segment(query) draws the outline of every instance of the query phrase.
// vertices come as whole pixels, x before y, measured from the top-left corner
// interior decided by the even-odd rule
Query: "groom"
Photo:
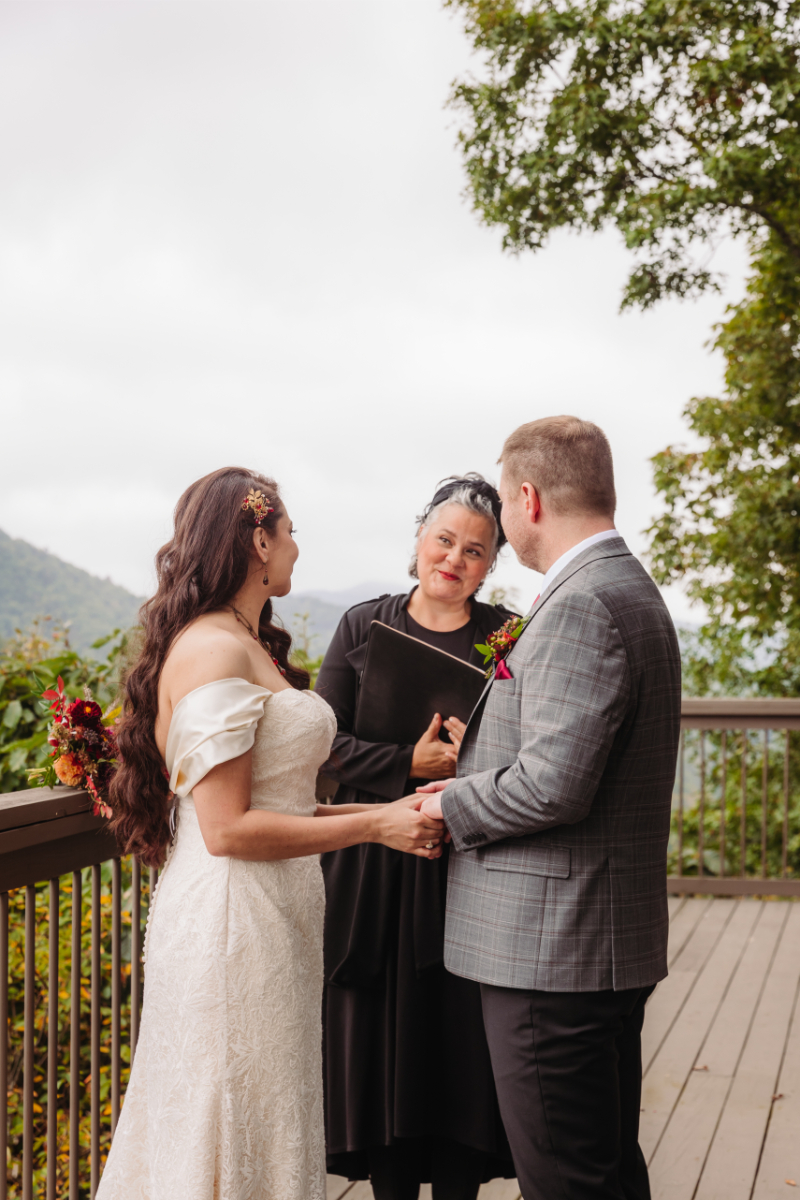
[[[452,836],[447,899],[445,965],[452,973],[480,981],[486,1030],[501,1108],[524,1200],[648,1200],[648,1171],[638,1143],[641,1078],[640,1036],[646,999],[667,972],[666,854],[680,721],[680,659],[674,627],[657,588],[614,529],[615,493],[611,450],[603,432],[592,423],[563,415],[524,424],[506,439],[501,459],[502,526],[521,563],[545,575],[527,624],[471,716],[461,745],[456,779],[428,786],[423,811],[443,817]]]

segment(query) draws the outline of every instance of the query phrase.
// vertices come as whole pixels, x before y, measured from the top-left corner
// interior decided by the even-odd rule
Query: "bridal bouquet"
[[[107,795],[108,787],[117,765],[117,747],[113,724],[120,709],[115,709],[104,715],[100,707],[93,699],[89,688],[84,689],[84,698],[71,700],[65,694],[63,680],[59,675],[56,688],[43,691],[43,699],[49,702],[53,719],[49,732],[48,742],[51,747],[51,761],[44,767],[28,771],[29,783],[33,786],[55,786],[59,781],[67,786],[84,788],[92,795],[94,814],[110,818],[113,813],[102,796]]]

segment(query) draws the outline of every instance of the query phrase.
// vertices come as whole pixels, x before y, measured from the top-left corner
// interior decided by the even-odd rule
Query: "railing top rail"
[[[699,698],[683,697],[681,705],[682,716],[733,716],[744,717],[750,715],[761,717],[768,716],[800,716],[800,698],[724,697],[705,697]]]
[[[85,790],[60,786],[55,788],[38,788],[0,794],[0,832],[24,827],[90,810],[92,806],[91,798]]]
[[[800,698],[724,697],[683,697],[681,707],[681,722],[684,729],[727,730],[785,730],[800,729]]]

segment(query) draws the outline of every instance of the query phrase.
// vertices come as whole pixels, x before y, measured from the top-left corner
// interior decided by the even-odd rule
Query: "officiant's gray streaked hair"
[[[499,549],[507,542],[500,521],[502,505],[497,489],[478,472],[470,472],[463,476],[451,476],[440,481],[432,499],[417,518],[417,536],[435,521],[443,508],[455,504],[489,520],[492,530],[492,538],[487,575],[494,569]],[[418,578],[416,548],[409,566],[409,575],[413,578]]]
[[[561,516],[594,515],[613,518],[616,507],[616,497],[611,447],[605,434],[596,424],[573,416],[564,415],[544,418],[521,425],[506,439],[498,462],[502,464],[505,482],[517,490],[524,482],[530,483],[550,504],[553,511]]]

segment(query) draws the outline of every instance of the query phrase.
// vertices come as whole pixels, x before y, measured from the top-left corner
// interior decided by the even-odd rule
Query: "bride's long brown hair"
[[[270,537],[284,511],[276,482],[259,473],[237,467],[219,469],[192,484],[179,499],[174,516],[174,536],[156,553],[157,591],[142,607],[140,617],[144,635],[142,650],[123,682],[123,716],[117,732],[121,763],[111,785],[112,828],[123,851],[135,854],[147,866],[160,866],[169,842],[169,786],[165,765],[155,741],[159,678],[168,652],[180,632],[199,616],[224,608],[244,585],[251,565],[254,521],[251,512],[241,509],[251,487],[266,494],[274,511],[260,523]],[[309,686],[309,674],[289,661],[291,636],[285,629],[272,623],[272,603],[267,599],[260,616],[258,635],[268,644],[291,685],[302,690]]]

